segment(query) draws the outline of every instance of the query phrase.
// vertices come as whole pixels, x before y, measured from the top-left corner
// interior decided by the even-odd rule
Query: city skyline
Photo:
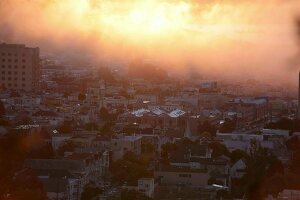
[[[300,0],[200,0],[0,0],[0,200],[206,200],[300,200]]]

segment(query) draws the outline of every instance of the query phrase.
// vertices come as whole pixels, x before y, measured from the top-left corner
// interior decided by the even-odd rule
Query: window
[[[16,75],[19,73],[16,71],[13,73]]]
[[[2,53],[2,56],[5,56],[5,53]]]
[[[19,79],[17,77],[13,79],[16,81]]]
[[[22,81],[25,81],[25,78],[22,78]]]
[[[11,71],[8,71],[8,74],[11,74]]]
[[[11,77],[8,77],[8,80],[11,80]]]
[[[26,62],[25,59],[22,59],[22,62],[25,63]]]
[[[11,53],[8,53],[8,56],[11,56]]]
[[[18,59],[13,60],[15,61],[16,64],[18,61]]]
[[[16,65],[13,67],[16,69],[19,67]]]
[[[2,71],[2,74],[5,74],[5,71]]]
[[[5,68],[5,65],[2,65],[2,68]]]
[[[11,68],[11,65],[8,65],[8,68]]]
[[[8,83],[9,88],[11,85],[11,83]]]
[[[2,77],[2,80],[5,80],[5,77]]]
[[[24,65],[21,67],[24,69],[27,67]]]
[[[14,84],[15,87],[18,87],[18,84]]]
[[[22,87],[25,87],[25,84],[22,84]]]
[[[11,62],[12,60],[13,59],[8,59],[8,62]]]
[[[5,59],[2,59],[2,62],[5,62]]]
[[[25,75],[25,72],[22,72],[22,75]]]

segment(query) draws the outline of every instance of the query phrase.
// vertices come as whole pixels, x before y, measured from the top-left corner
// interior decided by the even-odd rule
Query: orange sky
[[[242,73],[248,76],[262,77],[264,73],[269,73],[279,78],[290,80],[293,74],[289,69],[293,68],[296,59],[297,49],[294,34],[294,19],[300,11],[300,1],[295,0],[235,0],[121,0],[0,0],[0,41],[27,43],[31,45],[41,46],[43,51],[50,50],[57,50],[70,51],[70,49],[82,49],[100,55],[104,54],[119,59],[131,59],[135,57],[153,58],[164,62],[170,69],[183,70],[189,65],[194,65],[198,70]]]

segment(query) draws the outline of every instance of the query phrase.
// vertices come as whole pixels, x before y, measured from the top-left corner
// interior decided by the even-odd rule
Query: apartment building
[[[37,90],[39,85],[40,67],[39,48],[29,48],[22,44],[10,44],[2,43],[0,46],[0,85],[4,88],[16,90],[33,91]]]

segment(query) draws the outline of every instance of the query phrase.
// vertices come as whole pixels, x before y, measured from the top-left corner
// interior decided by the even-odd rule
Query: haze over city
[[[256,78],[266,81],[286,83],[296,86],[294,73],[299,69],[296,28],[295,23],[300,7],[300,2],[296,0],[285,1],[279,0],[268,0],[263,2],[256,0],[248,0],[238,1],[232,0],[220,1],[216,0],[212,1],[199,0],[165,1],[152,0],[138,1],[134,0],[116,1],[94,0],[63,0],[30,0],[26,1],[12,0],[1,0],[0,5],[0,41],[7,41],[15,43],[22,42],[41,47],[41,53],[53,52],[57,51],[67,55],[78,52],[95,55],[99,59],[106,57],[129,62],[135,59],[152,59],[164,64],[168,71],[187,72],[192,68],[201,72],[216,73],[235,78],[242,77]],[[266,78],[265,73],[271,75]]]
[[[300,200],[300,0],[0,0],[0,200]]]

